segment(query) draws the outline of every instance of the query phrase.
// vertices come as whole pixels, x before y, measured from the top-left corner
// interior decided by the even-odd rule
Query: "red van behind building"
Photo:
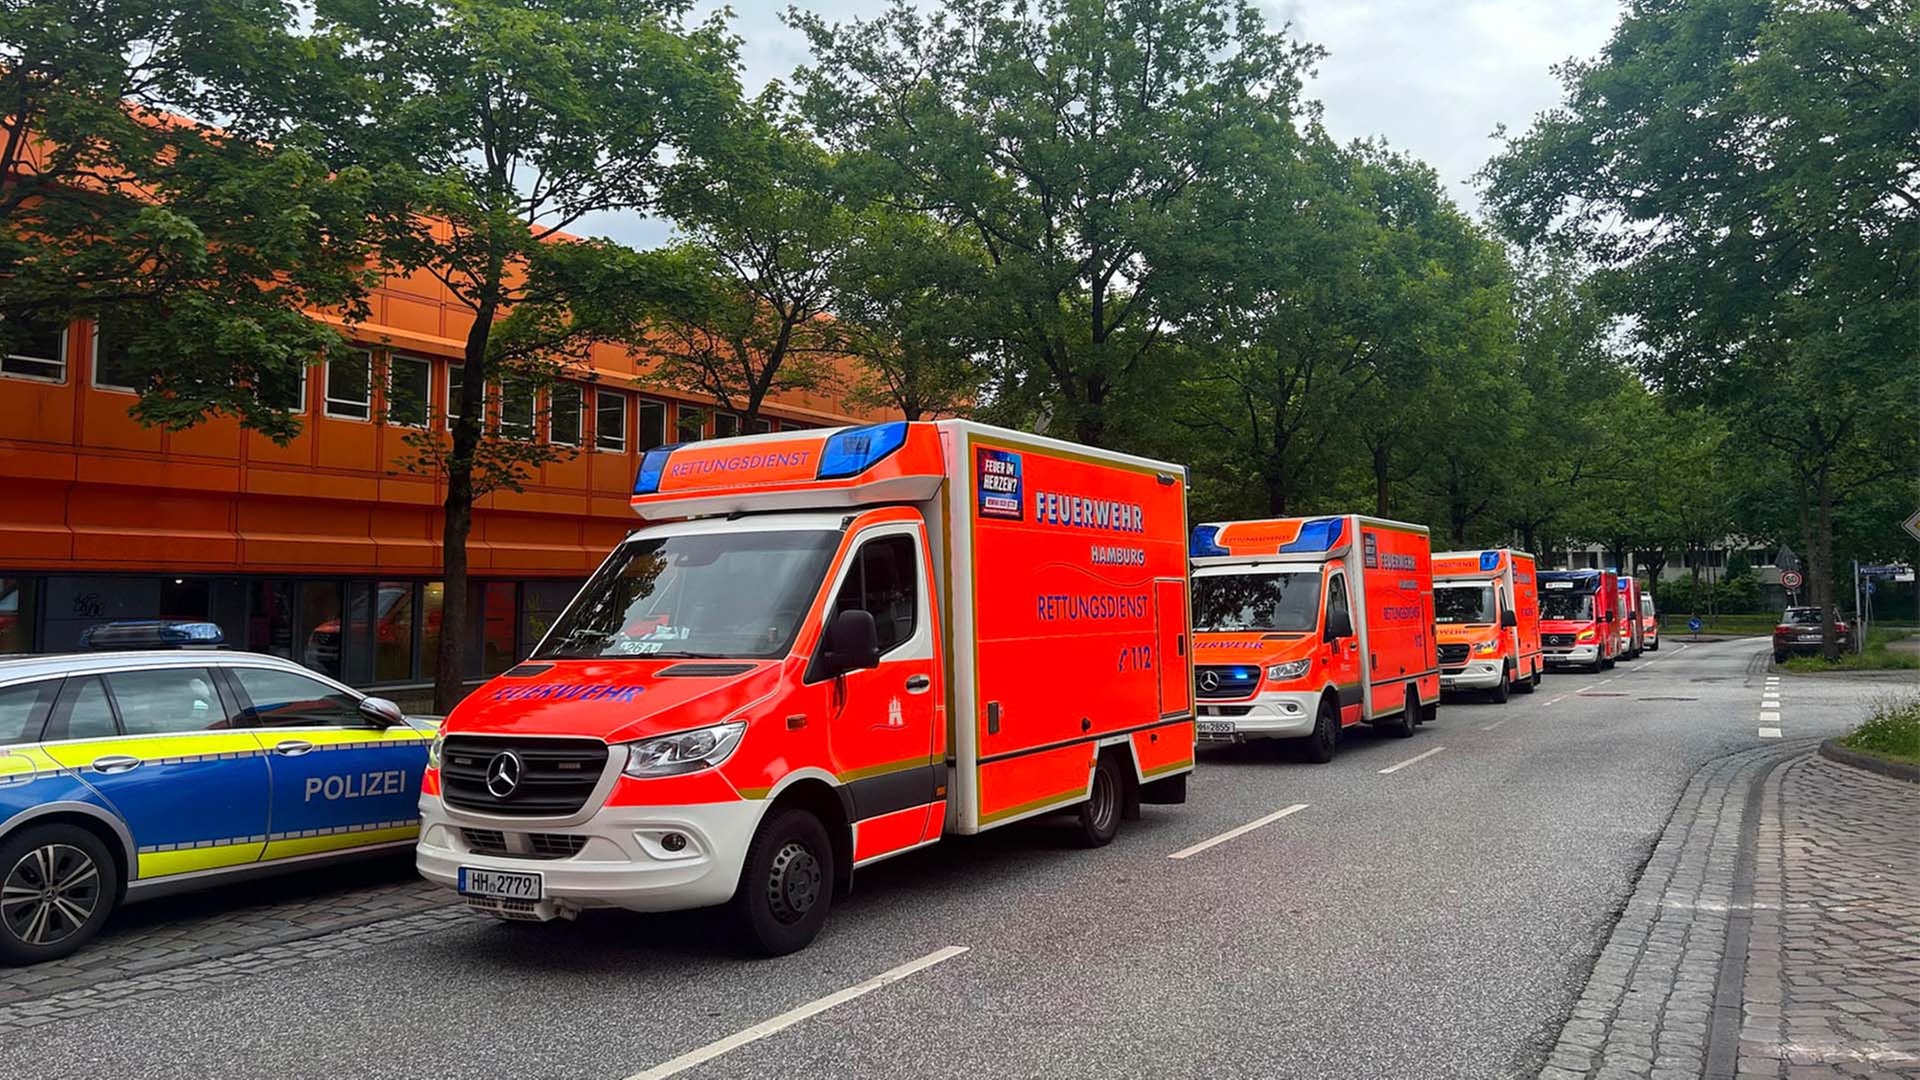
[[[1483,690],[1496,702],[1505,703],[1513,689],[1528,692],[1539,685],[1544,666],[1540,635],[1540,611],[1536,561],[1532,554],[1504,549],[1443,553],[1434,555],[1435,601],[1441,682],[1444,690]]]
[[[526,661],[475,692],[446,719],[424,783],[418,869],[497,917],[546,920],[605,905],[651,912],[730,903],[746,942],[771,955],[808,944],[857,868],[939,840],[1057,811],[1074,811],[1083,843],[1104,845],[1141,803],[1182,802],[1194,757],[1185,546],[1185,469],[960,421],[901,423],[731,439],[660,448],[646,455],[631,502],[648,524],[614,550]]]
[[[1429,535],[1425,527],[1353,515],[1204,524],[1197,527],[1191,542],[1199,737],[1203,740],[1300,739],[1312,761],[1330,761],[1343,730],[1364,721],[1399,736],[1411,736],[1417,724],[1434,718],[1441,690],[1435,649],[1433,584]]]
[[[1541,631],[1544,656],[1549,667],[1583,666],[1594,672],[1613,666],[1621,649],[1617,623],[1622,616],[1617,576],[1612,570],[1584,569],[1540,572]]]

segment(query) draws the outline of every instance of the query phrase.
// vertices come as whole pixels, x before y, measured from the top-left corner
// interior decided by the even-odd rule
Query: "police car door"
[[[273,788],[265,860],[285,859],[382,844],[411,842],[417,835],[419,786],[430,734],[403,724],[383,729],[359,711],[359,697],[319,679],[279,668],[233,666],[225,668],[242,706],[239,723],[253,730],[267,750]]]
[[[249,732],[232,730],[231,715],[209,667],[166,666],[68,677],[61,689],[45,729],[45,752],[100,794],[123,821],[137,850],[136,880],[250,864],[260,858],[266,840],[270,777],[260,744]]]

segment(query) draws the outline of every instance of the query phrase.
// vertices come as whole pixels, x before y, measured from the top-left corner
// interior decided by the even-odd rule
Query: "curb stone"
[[[1821,756],[1852,767],[1910,783],[1920,784],[1920,765],[1891,760],[1853,750],[1841,745],[1837,739],[1827,739],[1821,743],[1819,750]]]

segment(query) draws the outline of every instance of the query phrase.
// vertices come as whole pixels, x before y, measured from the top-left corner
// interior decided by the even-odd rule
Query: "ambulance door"
[[[840,676],[829,689],[829,750],[833,768],[850,798],[855,826],[855,861],[864,861],[940,835],[942,821],[932,816],[933,805],[944,798],[944,762],[936,756],[936,705],[943,693],[936,649],[936,623],[927,573],[925,532],[919,522],[891,522],[860,531],[837,584],[829,624],[842,610],[863,609],[873,616],[881,653],[877,667]]]
[[[424,770],[429,733],[403,725],[381,727],[359,711],[359,697],[317,678],[281,669],[235,665],[225,668],[242,706],[240,723],[251,729],[265,747],[272,778],[272,803],[264,861],[408,841],[418,835],[419,781]]]
[[[1192,674],[1188,644],[1189,622],[1187,583],[1185,579],[1162,579],[1155,582],[1160,713],[1162,718],[1191,715],[1192,711]]]
[[[1322,645],[1326,651],[1328,680],[1337,691],[1342,724],[1354,724],[1363,720],[1364,674],[1360,641],[1357,635],[1359,621],[1354,615],[1346,572],[1337,566],[1327,576],[1322,628],[1331,626],[1337,614],[1344,613],[1349,628],[1356,631],[1326,642]]]

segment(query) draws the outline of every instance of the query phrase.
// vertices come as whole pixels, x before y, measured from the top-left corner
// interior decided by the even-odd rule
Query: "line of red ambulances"
[[[1203,524],[1188,532],[1184,467],[954,419],[780,433],[661,447],[644,456],[631,501],[643,524],[609,554],[529,657],[466,698],[439,728],[422,787],[418,870],[500,919],[546,921],[601,907],[659,911],[725,905],[747,946],[770,955],[805,947],[860,868],[939,841],[1049,814],[1070,814],[1078,843],[1103,846],[1143,804],[1183,803],[1198,741],[1293,739],[1319,762],[1359,723],[1404,737],[1435,716],[1442,689],[1531,688],[1557,649],[1542,645],[1560,588],[1522,552],[1432,553],[1425,527],[1355,515]],[[1576,595],[1620,605],[1624,596],[1610,574]],[[1609,622],[1596,646],[1610,659],[1622,640]]]

